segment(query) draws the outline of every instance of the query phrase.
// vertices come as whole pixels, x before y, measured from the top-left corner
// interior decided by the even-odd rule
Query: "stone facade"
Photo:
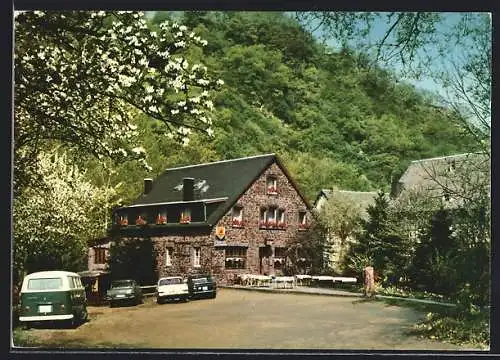
[[[256,274],[276,274],[274,256],[275,248],[285,247],[290,240],[294,238],[299,230],[299,211],[305,211],[308,222],[313,219],[306,205],[287,177],[275,162],[252,184],[239,199],[235,205],[242,207],[243,227],[233,227],[232,209],[224,215],[209,233],[201,233],[183,236],[164,236],[154,238],[158,255],[158,276],[185,275],[192,272],[203,271],[211,272],[222,285],[234,279],[235,274],[251,273]],[[261,207],[274,207],[284,209],[286,229],[259,229],[260,213]],[[246,263],[243,269],[228,269],[225,265],[225,252],[227,248],[235,246],[246,248]],[[269,175],[275,177],[278,191],[276,195],[267,194],[267,179]],[[197,246],[201,250],[200,268],[194,267],[194,250]],[[219,242],[216,236],[216,226],[225,226],[225,238]],[[166,265],[166,248],[171,250],[171,265]]]

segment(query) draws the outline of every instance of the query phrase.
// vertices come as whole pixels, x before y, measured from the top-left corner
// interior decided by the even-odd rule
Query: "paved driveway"
[[[408,329],[423,315],[411,309],[387,305],[380,302],[365,302],[352,298],[295,294],[267,293],[228,289],[220,289],[216,299],[191,301],[186,303],[170,303],[159,305],[149,298],[140,306],[115,308],[103,307],[89,307],[90,321],[76,329],[33,329],[28,332],[52,345],[71,347],[86,345],[144,348],[172,348],[285,349],[379,349],[452,350],[460,348],[454,345],[408,336]]]

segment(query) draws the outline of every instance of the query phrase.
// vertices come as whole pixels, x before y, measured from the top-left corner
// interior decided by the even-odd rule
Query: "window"
[[[201,267],[200,261],[201,257],[201,248],[197,247],[195,247],[193,253],[194,258],[193,259],[193,263],[194,267]]]
[[[189,209],[184,209],[184,211],[182,211],[180,219],[180,223],[185,224],[190,223],[191,221],[191,210]]]
[[[168,247],[167,247],[165,251],[165,265],[167,266],[171,266],[172,264],[173,249]]]
[[[128,224],[128,216],[125,214],[124,214],[119,217],[119,224],[122,226],[127,226]]]
[[[159,210],[156,220],[156,224],[159,225],[166,224],[167,222],[167,214],[166,210],[161,210],[160,212]]]
[[[243,220],[242,216],[243,212],[242,213],[243,208],[241,206],[237,206],[233,208],[232,213],[232,226],[235,227],[242,227],[243,225]]]
[[[274,195],[278,193],[277,184],[277,180],[275,176],[269,176],[267,179],[266,187],[267,189],[267,194],[269,194]]]
[[[28,289],[31,290],[54,290],[61,289],[62,287],[62,278],[42,278],[40,279],[30,279],[28,283]]]
[[[456,160],[454,159],[449,162],[449,166],[448,171],[453,173],[456,168]]]
[[[261,208],[260,211],[259,224],[259,228],[266,228],[267,218],[267,209],[263,208]]]
[[[271,207],[267,209],[265,208],[261,208],[260,215],[259,228],[266,229],[282,229],[286,228],[285,221],[285,213],[284,209],[279,209],[275,207]]]
[[[298,222],[299,228],[300,230],[304,230],[308,228],[306,212],[304,211],[299,211],[299,217]]]
[[[232,269],[242,269],[246,268],[246,264],[247,248],[243,247],[227,247],[225,250],[225,268]]]
[[[280,229],[284,229],[286,228],[285,219],[285,213],[284,209],[278,209],[277,212],[277,227]]]
[[[106,250],[107,249],[103,248],[94,247],[94,263],[97,264],[105,264],[106,262]]]
[[[273,207],[271,207],[267,212],[267,217],[266,221],[268,229],[270,226],[271,228],[276,226],[277,220],[277,209]]]

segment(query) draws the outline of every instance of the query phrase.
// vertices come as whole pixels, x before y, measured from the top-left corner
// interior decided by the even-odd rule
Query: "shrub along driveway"
[[[392,349],[409,350],[459,350],[465,347],[419,338],[409,335],[410,328],[423,314],[409,308],[388,305],[381,302],[364,301],[352,298],[295,294],[264,293],[221,288],[216,299],[191,301],[186,303],[170,303],[159,305],[149,298],[140,306],[112,308],[106,307],[89,307],[90,321],[75,329],[33,328],[26,333],[50,347],[123,347],[132,348],[259,349],[331,349],[388,350]]]

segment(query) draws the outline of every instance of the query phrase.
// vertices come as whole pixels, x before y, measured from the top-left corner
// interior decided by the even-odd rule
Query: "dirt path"
[[[28,333],[51,345],[70,347],[101,347],[166,348],[273,349],[350,349],[371,350],[375,349],[426,350],[455,350],[466,349],[455,345],[423,339],[408,335],[409,328],[423,315],[411,309],[387,305],[380,302],[362,302],[356,299],[349,298],[287,294],[272,294],[225,289],[220,289],[217,299],[158,305],[150,299],[140,306],[115,308],[103,307],[89,307],[90,321],[76,329],[32,329]]]

